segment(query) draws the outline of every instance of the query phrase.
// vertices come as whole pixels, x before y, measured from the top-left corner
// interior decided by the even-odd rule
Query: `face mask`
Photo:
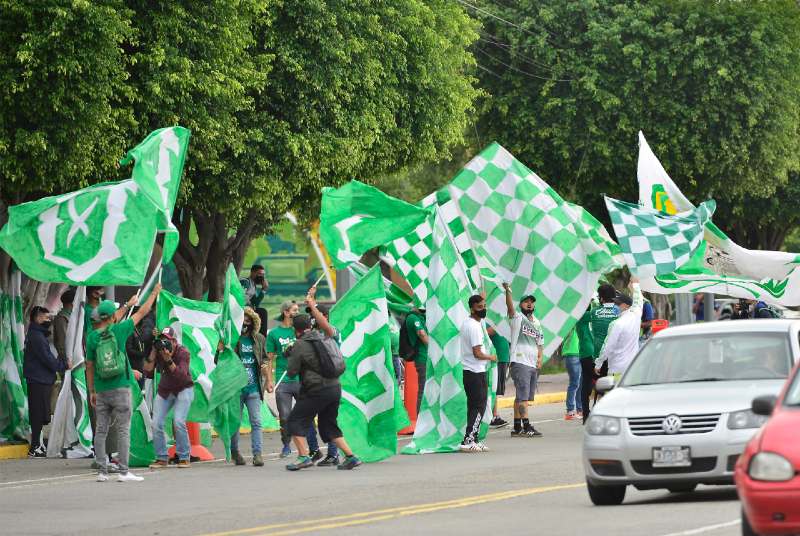
[[[485,318],[487,313],[487,310],[485,309],[477,311],[476,310],[476,315],[480,318]]]
[[[46,329],[49,329],[52,323],[49,319],[41,324],[42,327]]]
[[[251,331],[252,327],[252,325],[248,324],[243,324],[242,331],[242,333],[247,333]]]

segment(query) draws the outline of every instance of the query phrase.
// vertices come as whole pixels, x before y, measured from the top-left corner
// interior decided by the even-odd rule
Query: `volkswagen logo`
[[[675,434],[679,432],[682,426],[682,420],[678,415],[672,414],[664,418],[662,422],[662,428],[666,434]]]

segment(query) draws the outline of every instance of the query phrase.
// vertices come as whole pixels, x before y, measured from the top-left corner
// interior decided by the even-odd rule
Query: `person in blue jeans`
[[[251,449],[253,456],[253,466],[264,466],[262,454],[261,406],[264,390],[261,377],[267,377],[266,391],[272,392],[273,388],[268,365],[265,361],[266,353],[266,339],[260,332],[260,316],[251,308],[247,306],[244,310],[244,319],[241,334],[235,350],[248,374],[248,384],[242,388],[240,396],[240,417],[243,406],[247,407],[251,430]],[[238,429],[231,438],[231,453],[232,459],[236,465],[245,465],[245,461],[239,448],[239,434]]]
[[[581,378],[580,347],[578,334],[574,328],[564,340],[562,347],[562,355],[568,375],[569,381],[566,396],[566,411],[565,420],[572,420],[578,418],[582,418],[582,403],[580,394]]]
[[[168,457],[167,442],[164,430],[165,419],[170,410],[174,411],[173,422],[175,433],[176,452],[179,468],[190,468],[190,445],[186,423],[186,419],[194,397],[193,382],[189,368],[190,354],[186,348],[178,344],[173,329],[167,326],[153,343],[153,348],[143,365],[144,375],[152,379],[157,369],[160,377],[155,400],[153,420],[154,428],[153,441],[157,459],[150,468],[163,468],[168,466]]]

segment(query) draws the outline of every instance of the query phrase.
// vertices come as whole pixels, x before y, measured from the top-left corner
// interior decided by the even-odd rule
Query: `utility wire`
[[[499,59],[493,56],[481,48],[475,49],[482,54],[486,56],[492,60],[514,71],[526,76],[533,78],[547,81],[562,82],[570,82],[574,79],[565,79],[546,77],[541,76],[537,74],[531,73],[527,71],[522,70],[510,64],[506,63]]]

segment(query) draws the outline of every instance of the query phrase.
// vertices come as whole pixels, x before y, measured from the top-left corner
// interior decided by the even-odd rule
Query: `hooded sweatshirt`
[[[56,372],[63,372],[66,367],[66,363],[55,356],[52,351],[48,340],[49,330],[36,323],[31,323],[25,340],[23,374],[28,383],[32,383],[44,385],[53,385],[56,378]]]

